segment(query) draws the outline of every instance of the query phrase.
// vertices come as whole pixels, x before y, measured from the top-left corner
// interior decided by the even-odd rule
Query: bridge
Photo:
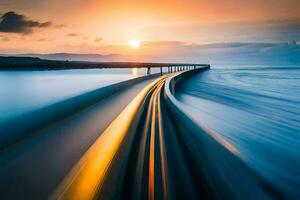
[[[18,119],[0,129],[6,131],[1,135],[0,146],[0,196],[6,199],[69,199],[136,199],[200,199],[217,199],[221,197],[225,199],[251,199],[258,196],[268,200],[277,191],[267,182],[262,181],[261,177],[245,165],[237,155],[237,150],[207,127],[197,123],[193,117],[176,98],[174,94],[177,85],[192,75],[208,69],[209,65],[204,66],[183,64],[173,65],[149,64],[146,65],[134,65],[138,68],[147,67],[153,68],[167,67],[180,70],[194,67],[198,69],[166,74],[154,74],[102,88],[51,106]]]
[[[172,72],[202,68],[210,68],[209,64],[189,63],[155,63],[147,62],[149,63],[141,62],[103,62],[99,63],[83,63],[79,64],[91,68],[146,68],[147,70],[147,75],[151,74],[151,68],[160,68],[160,72],[162,76],[163,68],[167,68],[167,72],[172,73]]]
[[[142,62],[98,62],[76,61],[68,61],[50,60],[46,60],[37,58],[27,57],[0,57],[0,70],[49,70],[72,69],[93,69],[116,68],[143,68],[147,69],[147,75],[151,74],[151,68],[160,68],[161,76],[163,73],[163,68],[167,68],[167,72],[171,73],[172,72],[181,71],[190,69],[205,68],[210,68],[210,64],[188,63],[164,63]]]

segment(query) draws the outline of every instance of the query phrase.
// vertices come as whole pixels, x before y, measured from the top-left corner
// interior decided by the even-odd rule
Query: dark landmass
[[[98,62],[76,61],[69,61],[51,60],[47,60],[38,58],[30,57],[15,57],[11,56],[7,57],[0,56],[0,70],[51,70],[74,69],[80,69],[113,68],[145,68],[150,67],[152,68],[174,66],[209,66],[205,64],[178,63],[152,63],[130,62]]]
[[[82,54],[62,53],[54,53],[52,54],[21,54],[15,55],[13,56],[22,57],[32,57],[49,60],[70,61],[80,61],[99,62],[114,62],[122,60],[122,56],[118,54],[110,54],[106,55],[96,54]]]

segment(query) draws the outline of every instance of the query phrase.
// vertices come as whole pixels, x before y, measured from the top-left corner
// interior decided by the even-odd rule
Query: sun
[[[129,47],[135,48],[139,48],[140,47],[140,43],[142,43],[138,40],[134,39],[135,40],[131,40],[129,44],[131,46]]]

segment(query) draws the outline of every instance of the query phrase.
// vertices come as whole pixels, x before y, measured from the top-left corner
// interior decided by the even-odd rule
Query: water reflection
[[[145,74],[144,70],[118,69],[91,69],[87,70],[71,70],[49,71],[12,71],[0,72],[0,121],[6,120],[31,111],[80,94],[98,88],[140,76]]]
[[[138,69],[136,68],[132,68],[132,74],[135,78],[138,74]]]

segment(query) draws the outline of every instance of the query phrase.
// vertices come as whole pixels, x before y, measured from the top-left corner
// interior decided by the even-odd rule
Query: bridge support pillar
[[[149,67],[147,67],[147,75],[150,75],[151,73],[151,68]]]
[[[160,68],[160,74],[162,77],[163,72],[162,71],[162,65]]]

